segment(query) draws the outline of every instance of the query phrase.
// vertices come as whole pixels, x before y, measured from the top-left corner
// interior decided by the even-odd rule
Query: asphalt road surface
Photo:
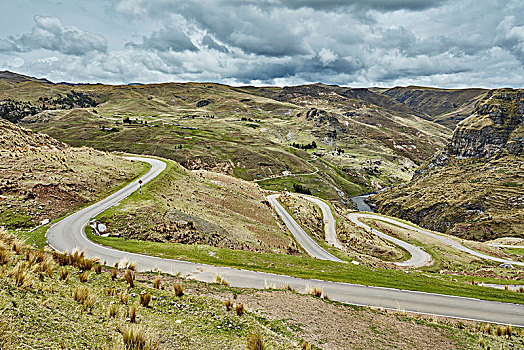
[[[524,262],[520,262],[511,260],[494,257],[486,254],[481,253],[464,246],[457,242],[451,239],[431,232],[405,223],[391,218],[369,213],[354,213],[347,215],[351,220],[359,226],[368,228],[370,227],[360,222],[357,218],[365,218],[381,220],[401,227],[410,230],[418,232],[436,239],[461,251],[480,258],[501,263],[506,263],[518,266],[524,266]],[[375,230],[372,232],[375,233],[379,231]]]
[[[304,195],[299,195],[303,198],[314,203],[319,206],[321,210],[323,215],[325,236],[326,242],[330,244],[339,249],[344,249],[341,243],[338,239],[336,233],[336,222],[331,211],[331,209],[328,204],[327,204],[322,200],[318,198],[310,196]]]
[[[325,250],[316,243],[302,228],[291,216],[277,200],[280,194],[273,194],[266,197],[284,222],[286,226],[294,236],[296,240],[309,255],[315,258],[323,260],[328,260],[338,262],[345,262],[334,256]]]
[[[382,232],[372,228],[358,220],[360,218],[375,218],[376,215],[368,214],[356,213],[352,213],[347,216],[350,221],[374,234],[379,236],[405,249],[411,254],[411,258],[405,261],[394,263],[399,266],[414,268],[429,265],[432,261],[431,255],[427,253],[419,247],[413,245],[396,238],[383,233]]]
[[[278,286],[288,284],[300,292],[304,292],[307,286],[318,286],[333,300],[358,305],[370,306],[466,319],[471,319],[517,326],[524,326],[524,305],[497,302],[428,293],[334,282],[296,278],[288,276],[200,264],[124,252],[101,246],[89,241],[83,232],[84,227],[90,219],[102,211],[117,203],[138,189],[138,185],[135,181],[107,198],[63,219],[52,226],[48,231],[46,236],[50,246],[59,251],[72,251],[75,247],[85,250],[86,256],[99,258],[110,266],[124,258],[137,262],[140,272],[157,268],[166,273],[179,273],[185,277],[207,282],[213,282],[217,273],[227,280],[232,287],[264,288],[266,284]],[[152,169],[141,178],[146,183],[159,174],[166,167],[165,163],[155,159],[134,157],[134,159],[151,163]],[[351,268],[349,264],[344,266]]]

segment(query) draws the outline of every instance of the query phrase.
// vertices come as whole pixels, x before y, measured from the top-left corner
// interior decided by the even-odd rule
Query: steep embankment
[[[476,106],[473,114],[458,125],[449,144],[419,169],[411,182],[375,196],[372,200],[376,203],[378,211],[407,219],[428,228],[453,234],[457,236],[482,241],[505,236],[515,236],[524,237],[524,90],[500,89],[489,92]]]
[[[86,148],[72,148],[48,136],[18,126],[0,118],[0,225],[10,229],[26,229],[36,225],[43,220],[57,218],[73,208],[98,198],[111,188],[133,178],[146,169],[142,164],[133,163],[106,153]]]

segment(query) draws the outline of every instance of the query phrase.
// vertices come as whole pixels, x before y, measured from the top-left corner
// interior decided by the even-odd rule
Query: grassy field
[[[389,311],[344,305],[324,298],[298,294],[288,290],[257,290],[233,288],[219,284],[209,284],[156,273],[136,274],[129,263],[119,269],[100,267],[97,262],[83,258],[81,254],[64,255],[52,254],[25,246],[4,231],[0,231],[0,255],[3,259],[0,274],[0,345],[3,349],[20,348],[51,348],[128,349],[139,344],[143,350],[188,348],[195,349],[260,349],[249,345],[253,337],[264,343],[267,349],[345,349],[350,344],[362,349],[387,349],[393,347],[401,349],[430,349],[435,345],[442,349],[472,349],[479,345],[479,340],[491,347],[517,347],[522,345],[522,330],[513,328],[511,338],[499,337],[493,324],[487,332],[487,325],[440,318],[423,317],[399,311]],[[135,334],[134,343],[129,335],[130,330]],[[227,308],[225,304],[229,299],[231,307]],[[431,347],[427,342],[428,337],[432,339]],[[510,328],[500,327],[503,333]]]
[[[379,286],[453,295],[483,299],[517,303],[524,304],[524,294],[487,288],[452,280],[454,276],[427,273],[420,271],[414,271],[407,274],[403,271],[323,261],[303,256],[293,256],[280,254],[256,253],[225,249],[202,245],[187,245],[172,243],[162,243],[148,242],[110,237],[102,237],[90,235],[89,238],[95,242],[121,250],[173,259],[177,259],[208,264],[233,267],[265,272],[290,275],[295,277],[354,283],[375,286]],[[510,281],[491,278],[475,278],[475,280],[495,283],[510,283]],[[464,276],[464,281],[473,279]]]

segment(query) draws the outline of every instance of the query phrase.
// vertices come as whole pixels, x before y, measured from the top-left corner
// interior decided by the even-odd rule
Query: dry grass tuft
[[[116,304],[112,303],[111,303],[108,309],[108,316],[111,318],[117,318],[118,316],[118,308]]]
[[[302,341],[301,345],[301,349],[304,350],[310,350],[312,349],[311,344],[310,344],[306,341],[304,341],[306,340]]]
[[[317,287],[313,287],[313,288],[308,286],[307,288],[306,286],[306,294],[308,294],[312,295],[316,297],[321,297],[323,292],[321,288]]]
[[[134,271],[136,271],[136,266],[137,266],[136,262],[129,262],[127,266],[127,269]]]
[[[126,309],[125,317],[129,319],[131,323],[136,323],[136,309],[137,309],[136,305],[132,305]]]
[[[158,349],[158,341],[153,339],[153,337],[141,326],[131,326],[119,331],[122,333],[123,339],[124,350],[153,350]]]
[[[94,268],[93,268],[96,274],[101,274],[102,270],[102,265],[100,263],[96,263],[94,266]]]
[[[184,295],[184,291],[182,285],[180,284],[175,284],[173,287],[174,292],[177,297],[180,297]]]
[[[479,337],[478,344],[480,348],[485,348],[485,341],[483,337],[481,337],[483,336]]]
[[[29,273],[29,267],[27,262],[20,262],[9,272],[8,276],[12,278],[13,278],[14,281],[16,286],[19,287],[23,288],[30,287],[32,284],[32,278],[30,274]]]
[[[250,350],[265,350],[266,348],[265,343],[260,333],[256,332],[257,333],[252,333],[247,339],[247,349]]]
[[[112,281],[114,281],[118,276],[118,270],[115,268],[114,268],[110,270],[110,276]]]
[[[235,311],[237,315],[238,316],[242,316],[245,312],[245,307],[243,303],[239,303],[235,305]]]
[[[129,301],[129,296],[126,292],[122,291],[118,294],[119,299],[121,303],[127,305]]]
[[[13,238],[11,242],[11,250],[15,252],[16,255],[20,255],[25,244],[26,243],[22,240],[17,238]]]
[[[66,268],[62,268],[60,271],[60,280],[67,282],[68,282],[69,278],[69,272]]]
[[[5,265],[11,262],[12,254],[10,251],[6,250],[2,247],[1,249],[0,247],[0,265]]]
[[[89,294],[89,290],[87,287],[83,286],[76,286],[74,290],[73,291],[73,298],[76,302],[81,303],[82,303],[88,298]]]
[[[133,288],[134,286],[134,281],[135,275],[132,270],[128,269],[126,269],[124,276],[124,278],[129,285],[129,287]]]
[[[89,272],[87,271],[85,271],[79,274],[79,281],[83,283],[87,282],[89,276]]]
[[[160,288],[161,283],[161,279],[158,275],[157,277],[154,278],[156,279],[154,279],[152,284],[153,288],[158,289]]]
[[[89,294],[84,300],[83,302],[82,309],[84,312],[91,313],[96,303],[96,299],[95,299],[94,295]]]
[[[8,322],[2,319],[1,321],[0,319],[0,349],[3,350],[8,350],[11,344],[11,338],[12,340],[11,331],[12,327],[11,326]]]
[[[106,290],[106,294],[109,296],[116,296],[118,293],[117,288],[113,286],[114,287],[108,287]]]
[[[149,307],[149,304],[151,300],[151,294],[145,291],[142,291],[140,294],[140,298],[139,302],[141,306],[145,307]]]
[[[225,306],[227,311],[230,311],[233,305],[233,302],[229,299],[225,301],[224,300],[224,304]]]
[[[229,286],[229,284],[220,274],[216,274],[215,281],[217,283],[225,286]]]

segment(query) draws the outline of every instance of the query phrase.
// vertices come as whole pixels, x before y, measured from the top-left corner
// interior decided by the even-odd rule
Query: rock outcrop
[[[430,229],[453,234],[465,238],[476,239],[482,241],[505,236],[524,236],[522,225],[524,221],[524,203],[518,199],[523,196],[524,188],[524,90],[500,89],[491,91],[479,102],[470,116],[458,125],[448,145],[419,168],[410,182],[372,197],[378,211],[384,213],[404,218]]]
[[[502,89],[500,90],[490,91],[486,97],[478,103],[473,114],[459,124],[455,130],[450,144],[446,147],[446,151],[451,155],[462,157],[489,157],[501,152],[507,152],[511,154],[523,154],[524,126],[524,90]]]

